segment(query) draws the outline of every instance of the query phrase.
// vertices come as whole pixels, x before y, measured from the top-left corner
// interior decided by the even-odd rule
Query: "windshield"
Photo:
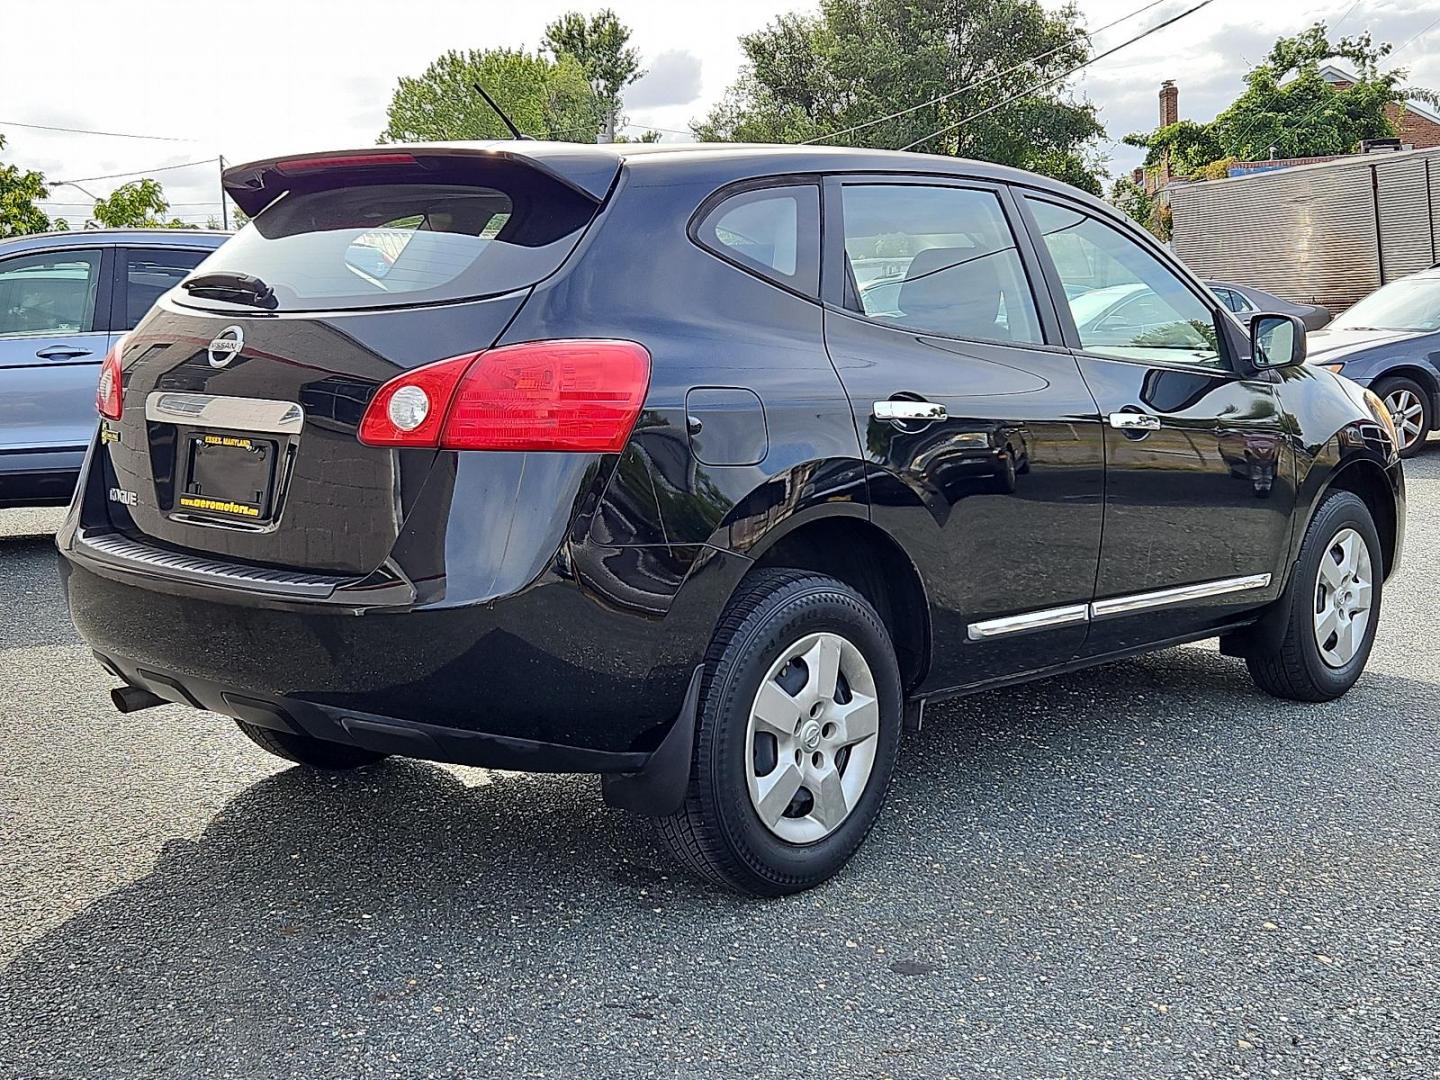
[[[1385,285],[1350,308],[1330,325],[1332,329],[1378,329],[1426,332],[1440,330],[1440,277],[1427,276],[1402,279]]]
[[[531,168],[489,165],[421,182],[356,184],[289,193],[280,197],[196,269],[175,298],[185,306],[237,311],[246,307],[200,279],[209,275],[248,276],[274,292],[270,310],[295,312],[385,307],[450,301],[498,294],[537,283],[560,266],[597,210],[595,202]]]

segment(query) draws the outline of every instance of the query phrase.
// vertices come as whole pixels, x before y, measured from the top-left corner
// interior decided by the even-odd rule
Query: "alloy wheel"
[[[751,709],[745,744],[747,785],[752,804],[763,825],[782,840],[797,844],[815,843],[834,832],[859,802],[871,777],[877,749],[880,715],[874,675],[859,648],[839,634],[823,632],[805,636],[783,651],[763,679]]]
[[[1373,576],[1369,551],[1362,537],[1356,530],[1347,527],[1339,531],[1331,541],[1321,559],[1316,582],[1314,613],[1314,633],[1322,660],[1333,669],[1343,667],[1353,659],[1364,642],[1371,615]]]
[[[1421,435],[1424,418],[1424,407],[1420,399],[1413,391],[1400,386],[1385,396],[1384,403],[1390,413],[1401,440],[1400,450],[1409,449]]]

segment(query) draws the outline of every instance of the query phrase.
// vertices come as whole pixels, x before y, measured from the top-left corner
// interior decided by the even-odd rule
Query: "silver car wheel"
[[[1400,450],[1409,449],[1421,435],[1424,417],[1423,404],[1418,396],[1411,390],[1402,387],[1394,390],[1385,396],[1384,402],[1390,413],[1401,440]]]
[[[813,843],[833,833],[859,802],[869,782],[876,755],[880,716],[875,680],[868,664],[856,645],[836,633],[822,632],[804,636],[781,653],[762,681],[751,709],[745,742],[747,783],[751,801],[763,825],[782,840],[795,844]]]
[[[1314,633],[1321,657],[1329,667],[1342,668],[1353,659],[1361,647],[1372,615],[1372,566],[1369,551],[1362,537],[1356,530],[1347,527],[1339,531],[1331,541],[1321,559],[1316,582],[1314,613]]]

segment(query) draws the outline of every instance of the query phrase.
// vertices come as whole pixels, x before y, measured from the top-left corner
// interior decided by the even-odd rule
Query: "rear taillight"
[[[99,415],[103,418],[117,421],[121,419],[123,410],[121,357],[126,338],[120,337],[108,351],[102,363],[96,394],[96,405]]]
[[[649,386],[650,353],[638,343],[615,340],[558,340],[519,344],[451,358],[410,371],[383,385],[368,405],[357,434],[361,442],[373,446],[435,447],[457,450],[620,452],[627,442]]]

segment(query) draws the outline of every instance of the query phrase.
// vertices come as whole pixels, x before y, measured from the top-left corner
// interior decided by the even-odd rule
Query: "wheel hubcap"
[[[1393,391],[1385,397],[1384,402],[1390,413],[1401,440],[1401,449],[1407,449],[1414,444],[1421,434],[1424,418],[1424,407],[1419,397],[1410,390],[1401,388]]]
[[[1314,633],[1321,657],[1328,666],[1338,668],[1350,662],[1362,647],[1370,620],[1373,582],[1370,554],[1364,540],[1354,529],[1344,528],[1333,538],[1322,557],[1316,583],[1314,614]]]
[[[797,844],[812,843],[833,833],[862,797],[873,770],[879,729],[879,708],[873,674],[859,649],[839,634],[824,632],[803,637],[781,653],[762,681],[750,713],[746,741],[746,780],[752,804],[764,826],[784,841]]]

